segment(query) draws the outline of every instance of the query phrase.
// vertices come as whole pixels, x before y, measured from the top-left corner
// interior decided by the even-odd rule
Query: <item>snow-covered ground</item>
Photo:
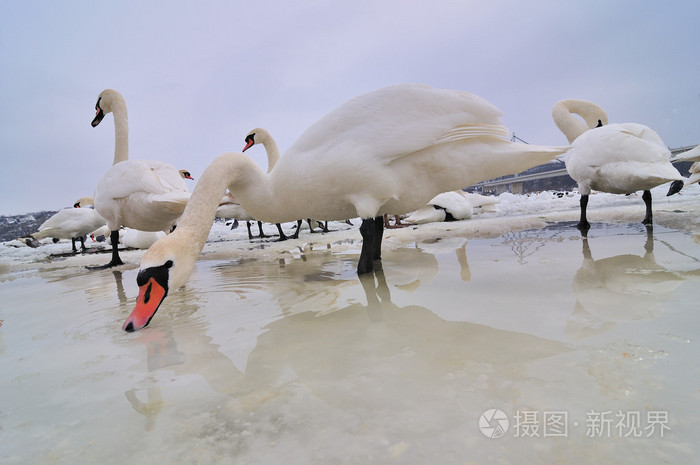
[[[384,247],[390,247],[394,244],[403,244],[431,236],[453,232],[464,237],[495,237],[508,231],[537,228],[551,222],[578,221],[580,195],[574,192],[567,193],[546,191],[527,195],[502,194],[498,197],[497,212],[476,213],[472,219],[451,223],[435,223],[385,231]],[[299,239],[282,242],[275,242],[276,228],[273,224],[263,224],[264,230],[270,238],[249,240],[244,221],[234,230],[219,220],[213,224],[203,256],[217,257],[276,258],[279,254],[288,253],[296,256],[300,247],[333,245],[333,251],[341,251],[358,246],[352,240],[359,240],[359,219],[352,219],[353,226],[340,222],[330,222],[331,233],[319,234],[310,234],[305,221]],[[680,195],[666,197],[667,185],[652,190],[655,223],[685,231],[693,231],[700,228],[700,185],[694,184],[685,188]],[[644,204],[639,193],[627,196],[593,192],[588,207],[590,223],[599,222],[622,223],[640,221],[644,216]],[[55,245],[47,238],[41,247],[33,249],[16,240],[0,243],[0,267],[17,267],[38,266],[51,257],[63,259],[70,251],[70,241],[62,241]],[[100,264],[109,260],[105,256],[88,254],[68,257],[69,263],[80,266]],[[105,252],[110,248],[104,243],[98,243],[88,240],[87,245],[94,252]],[[130,263],[136,263],[144,251],[137,250],[124,253]],[[291,234],[294,230],[294,222],[283,225],[285,232]],[[255,236],[258,231],[257,224],[253,222],[252,231]]]

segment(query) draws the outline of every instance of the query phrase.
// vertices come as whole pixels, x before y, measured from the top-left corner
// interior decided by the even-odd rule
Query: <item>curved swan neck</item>
[[[262,128],[257,128],[250,132],[254,132],[256,137],[256,143],[262,144],[266,151],[268,159],[268,167],[267,172],[269,173],[280,159],[280,151],[277,144],[268,131]]]
[[[214,160],[200,176],[174,233],[182,234],[187,233],[192,234],[199,245],[198,254],[207,238],[219,204],[228,187],[232,192],[241,190],[245,191],[252,188],[257,196],[261,197],[266,202],[270,201],[265,188],[267,182],[265,175],[259,167],[245,155],[238,153],[225,153]]]
[[[601,107],[589,101],[572,99],[568,99],[557,102],[553,107],[552,112],[552,116],[557,126],[567,138],[568,142],[571,143],[579,136],[589,129],[595,128],[601,123],[604,125],[608,123],[607,113]],[[573,115],[575,114],[581,116],[582,120]]]
[[[111,108],[113,115],[115,131],[115,148],[113,165],[128,160],[129,156],[128,141],[128,116],[126,104],[123,98],[114,98],[111,105]]]
[[[267,172],[269,173],[274,167],[280,158],[280,152],[278,147],[275,141],[271,139],[264,141],[263,144],[267,153],[268,159],[268,168]]]

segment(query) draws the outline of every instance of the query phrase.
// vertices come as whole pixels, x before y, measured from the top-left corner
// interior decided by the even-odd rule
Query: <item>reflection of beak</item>
[[[253,143],[255,143],[253,139],[248,139],[247,138],[246,143],[245,147],[242,150],[242,152],[244,152],[249,148],[255,144]]]
[[[92,120],[91,125],[92,127],[96,127],[101,122],[105,115],[102,109],[98,107],[97,113],[94,119]]]
[[[134,309],[125,322],[122,328],[127,332],[131,332],[147,326],[155,314],[163,300],[167,295],[167,290],[161,286],[152,276],[146,283],[140,286],[136,304]]]

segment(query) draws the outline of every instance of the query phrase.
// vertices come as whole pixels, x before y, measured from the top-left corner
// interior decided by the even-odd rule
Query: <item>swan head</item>
[[[193,242],[186,237],[179,237],[177,228],[174,232],[156,241],[143,255],[137,277],[139,292],[134,309],[122,326],[125,331],[130,332],[143,328],[148,325],[171,289],[177,289],[186,283],[194,267],[195,258],[198,254],[192,252],[188,246]]]
[[[247,136],[245,138],[245,144],[246,144],[242,150],[244,152],[251,147],[256,144],[263,143],[268,140],[270,136],[268,131],[264,129],[260,128],[255,128],[248,132]]]
[[[73,206],[76,208],[86,207],[88,205],[94,205],[94,201],[92,197],[82,197],[75,202]]]
[[[113,111],[113,106],[119,102],[124,102],[123,98],[119,92],[111,89],[104,89],[99,95],[95,107],[96,115],[91,124],[93,128],[100,124],[105,115]]]
[[[194,180],[194,179],[191,175],[191,173],[187,170],[186,170],[182,169],[184,170],[179,170],[179,172],[181,176],[183,179],[187,179]]]

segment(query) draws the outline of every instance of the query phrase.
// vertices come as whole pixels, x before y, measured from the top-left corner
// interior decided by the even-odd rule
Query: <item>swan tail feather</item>
[[[509,138],[510,134],[506,128],[500,125],[478,124],[473,125],[464,125],[456,127],[441,136],[437,141],[437,143],[443,143],[472,138],[483,137],[490,137]]]
[[[671,158],[671,162],[684,161],[700,161],[700,144],[692,149],[678,154]]]

